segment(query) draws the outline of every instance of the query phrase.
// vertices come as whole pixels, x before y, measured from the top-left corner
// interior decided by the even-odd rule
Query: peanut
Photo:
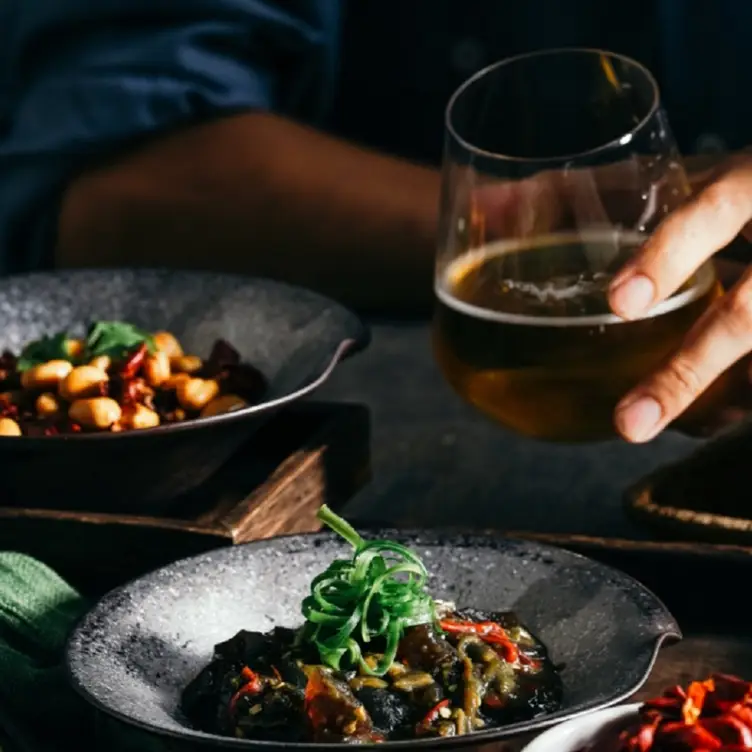
[[[182,381],[178,384],[176,392],[178,400],[185,409],[196,411],[200,410],[219,394],[219,384],[214,380],[208,380],[193,378],[189,378],[188,380]]]
[[[191,374],[199,370],[203,364],[201,358],[194,355],[183,355],[169,359],[173,371]]]
[[[58,385],[72,370],[73,366],[70,362],[63,360],[53,360],[37,365],[23,372],[21,379],[22,386],[26,389],[39,389],[47,391],[56,389]]]
[[[155,346],[158,350],[166,353],[169,358],[176,357],[183,355],[183,350],[178,340],[170,332],[164,331],[160,331],[153,334],[153,339]]]
[[[64,349],[70,358],[75,359],[79,357],[83,353],[85,346],[84,340],[78,339],[67,339],[64,344]]]
[[[45,392],[38,396],[35,402],[35,407],[36,411],[40,417],[52,417],[60,413],[61,406],[57,396],[50,392]]]
[[[0,436],[21,436],[22,434],[20,427],[16,421],[10,418],[0,418]]]
[[[111,358],[105,354],[100,356],[96,357],[90,361],[89,366],[93,367],[105,372],[108,370],[111,364]]]
[[[171,374],[169,358],[165,352],[158,350],[155,354],[146,358],[144,364],[144,374],[148,383],[154,386],[159,386],[169,379]]]
[[[208,403],[201,411],[200,417],[208,417],[233,411],[246,407],[248,403],[239,396],[232,394],[229,394],[217,397]]]
[[[160,419],[158,413],[141,404],[137,404],[124,411],[122,423],[126,426],[133,429],[144,429],[156,427],[160,424]]]
[[[59,384],[58,391],[62,398],[71,402],[75,400],[101,395],[102,384],[109,381],[108,375],[100,369],[91,365],[75,367]]]
[[[183,373],[179,373],[177,374],[172,374],[164,383],[163,381],[162,387],[166,389],[177,390],[180,383],[190,380],[190,375]]]
[[[107,429],[120,420],[122,412],[120,407],[115,400],[105,397],[76,399],[70,406],[68,414],[71,419],[85,427],[90,428]]]

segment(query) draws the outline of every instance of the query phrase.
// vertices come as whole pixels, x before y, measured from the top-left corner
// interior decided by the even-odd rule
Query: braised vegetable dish
[[[185,353],[179,341],[170,332],[147,333],[126,322],[98,321],[90,326],[84,338],[71,337],[64,331],[29,343],[18,356],[6,350],[0,357],[0,436],[50,436],[83,432],[116,432],[151,428],[164,424],[227,413],[257,402],[266,388],[264,377],[255,367],[241,362],[240,354],[226,341],[217,339],[207,359]]]
[[[591,748],[592,752],[695,752],[701,750],[711,752],[738,752],[752,749],[752,684],[735,676],[714,674],[704,681],[691,682],[687,688],[676,686],[666,689],[661,696],[647,701],[640,707],[637,720],[621,733],[617,739],[604,739]]]
[[[393,740],[455,736],[527,719],[556,710],[561,703],[561,679],[543,644],[510,612],[483,612],[433,600],[426,590],[427,569],[413,551],[391,541],[362,539],[351,526],[323,505],[318,517],[353,546],[352,558],[334,560],[328,568],[312,580],[310,593],[302,603],[303,626],[296,629],[277,627],[267,633],[243,631],[215,647],[214,658],[183,691],[181,710],[192,725],[206,732],[258,741],[375,743]]]

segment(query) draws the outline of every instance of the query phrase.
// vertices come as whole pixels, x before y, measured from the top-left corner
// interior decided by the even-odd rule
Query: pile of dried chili
[[[638,720],[619,735],[618,752],[697,752],[701,750],[711,752],[738,752],[752,749],[752,684],[734,676],[714,673],[707,680],[693,682],[685,689],[679,686],[670,687],[659,697],[646,701],[639,710]]]

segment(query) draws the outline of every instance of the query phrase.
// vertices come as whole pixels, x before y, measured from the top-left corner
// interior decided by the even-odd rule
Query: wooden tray
[[[752,545],[752,500],[749,493],[750,461],[752,454],[752,422],[746,420],[680,460],[662,466],[637,482],[624,493],[624,507],[630,517],[664,538],[712,542],[721,544]]]
[[[44,561],[84,592],[95,596],[124,581],[182,557],[197,554],[214,547],[290,533],[314,531],[320,526],[314,515],[323,501],[337,509],[370,478],[370,413],[365,406],[347,403],[319,403],[309,402],[284,411],[259,432],[212,479],[171,507],[171,517],[152,517],[8,507],[0,507],[0,547],[23,551]]]

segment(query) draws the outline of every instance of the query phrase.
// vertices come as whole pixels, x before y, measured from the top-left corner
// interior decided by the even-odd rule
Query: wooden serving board
[[[337,509],[370,478],[370,415],[367,407],[358,404],[304,402],[281,413],[250,440],[211,480],[171,506],[170,515],[156,517],[12,507],[0,507],[0,547],[23,551],[44,561],[84,592],[95,596],[126,580],[178,559],[214,548],[279,535],[313,531],[320,527],[315,515],[322,502]]]

